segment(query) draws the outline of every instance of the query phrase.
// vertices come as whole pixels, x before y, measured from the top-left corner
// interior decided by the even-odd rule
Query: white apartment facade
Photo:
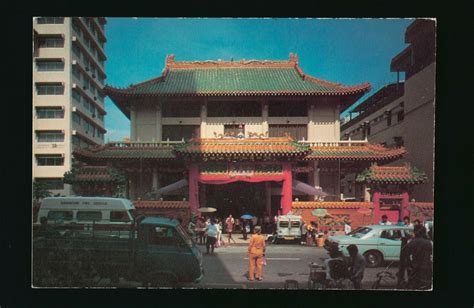
[[[33,21],[33,82],[32,95],[33,99],[32,110],[33,127],[32,132],[32,170],[33,180],[47,183],[49,190],[55,195],[68,195],[72,193],[69,185],[63,183],[63,174],[71,169],[72,153],[75,149],[104,144],[105,127],[104,118],[106,113],[105,109],[103,89],[106,77],[105,70],[105,44],[106,40],[105,29],[106,19],[94,17],[35,17]]]

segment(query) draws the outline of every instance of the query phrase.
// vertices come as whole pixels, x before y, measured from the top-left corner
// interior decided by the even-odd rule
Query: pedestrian
[[[248,279],[253,282],[254,278],[260,281],[262,280],[263,265],[262,263],[266,248],[265,245],[265,240],[261,233],[261,227],[256,225],[254,229],[255,233],[251,236],[248,248],[248,258],[249,262],[248,271]],[[256,267],[256,272],[254,272]]]
[[[303,221],[300,230],[301,228],[301,244],[304,245],[302,244],[306,243],[307,223]]]
[[[234,244],[236,243],[234,239],[233,240],[232,235],[234,228],[234,219],[231,214],[230,214],[226,220],[225,222],[226,226],[226,230],[228,235],[228,245],[230,245],[231,239],[234,243]]]
[[[247,239],[247,223],[245,219],[242,219],[241,222],[241,230],[244,241],[245,240]]]
[[[421,221],[419,219],[415,219],[414,222],[414,226],[419,225],[421,225]]]
[[[415,225],[414,230],[414,238],[405,246],[409,269],[408,282],[408,289],[427,289],[431,288],[432,280],[432,263],[431,259],[432,255],[432,242],[426,238],[426,228],[420,224],[421,225]]]
[[[210,223],[206,228],[206,232],[205,230],[206,236],[206,254],[209,254],[209,250],[211,250],[211,254],[214,255],[214,251],[215,245],[217,238],[218,232],[218,228],[215,224],[215,220],[211,218]]]
[[[405,279],[407,268],[409,261],[406,247],[410,237],[406,236],[405,236],[401,238],[400,256],[399,267],[397,274],[397,287],[400,288],[404,288],[406,285],[406,279]]]
[[[356,245],[352,244],[346,247],[347,251],[348,250],[350,257],[350,278],[349,278],[352,282],[355,289],[361,289],[361,282],[363,279],[366,263],[365,259],[358,251],[358,249]]]
[[[306,228],[306,246],[311,246],[313,245],[312,230],[313,228],[311,224],[308,224]]]
[[[264,232],[267,233],[271,233],[270,224],[270,217],[266,211],[264,214]]]
[[[188,233],[195,242],[196,240],[196,230],[195,232],[196,224],[194,222],[194,218],[192,218],[189,222],[187,229]]]
[[[221,246],[221,242],[222,228],[222,223],[219,218],[214,221],[216,222],[215,224],[217,228],[218,232],[217,233],[217,237],[216,242],[214,246],[217,248]]]
[[[410,218],[407,216],[406,215],[403,219],[403,224],[404,226],[413,227],[413,225],[410,221]]]
[[[199,244],[203,245],[204,243],[205,238],[204,233],[205,233],[206,225],[204,219],[205,218],[200,217],[197,222],[196,227],[195,229],[199,240]]]
[[[380,222],[379,221],[379,225],[392,225],[392,224],[389,220],[388,222],[388,218],[387,215],[384,215],[380,218],[382,218]]]
[[[311,233],[312,242],[315,246],[316,244],[316,236],[318,229],[317,229],[318,227],[317,222],[313,221],[311,221],[311,228],[312,226]]]

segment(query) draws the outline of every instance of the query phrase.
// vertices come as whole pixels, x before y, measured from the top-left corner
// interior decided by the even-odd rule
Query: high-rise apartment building
[[[75,149],[98,145],[104,143],[105,126],[104,122],[105,110],[103,89],[106,77],[105,70],[105,45],[106,41],[105,30],[106,18],[98,17],[36,17],[33,21],[33,98],[32,113],[33,118],[32,143],[32,168],[33,180],[45,182],[52,194],[68,195],[72,193],[71,189],[68,184],[63,184],[63,176],[66,171],[70,170],[72,162],[72,153]]]

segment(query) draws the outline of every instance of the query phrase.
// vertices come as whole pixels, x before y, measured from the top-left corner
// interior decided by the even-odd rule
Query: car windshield
[[[349,233],[348,234],[348,235],[353,237],[360,238],[362,237],[371,231],[373,229],[366,227],[360,227],[354,230]]]
[[[178,225],[177,228],[178,232],[182,237],[187,244],[191,247],[193,246],[193,242],[192,238],[188,235],[181,225]]]

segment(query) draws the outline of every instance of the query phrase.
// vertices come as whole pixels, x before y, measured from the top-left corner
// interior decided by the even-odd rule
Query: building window
[[[269,101],[269,117],[302,117],[308,115],[308,106],[306,101],[301,102],[299,101],[292,102],[282,101]]]
[[[75,112],[73,112],[72,115],[72,121],[77,124],[80,125],[81,125],[81,117]]]
[[[385,113],[387,121],[387,126],[391,126],[392,122],[392,115],[391,111],[385,111]]]
[[[260,102],[252,101],[213,101],[207,103],[207,115],[210,117],[262,117],[262,106]]]
[[[307,140],[307,125],[269,125],[269,137],[283,137],[287,135],[294,139],[295,140],[303,140],[303,139]]]
[[[81,73],[77,65],[73,65],[72,68],[72,73],[80,82],[81,78]]]
[[[102,212],[100,211],[78,211],[76,217],[78,221],[92,221],[101,220],[102,218]]]
[[[37,93],[39,95],[63,95],[64,93],[64,86],[60,83],[36,83]]]
[[[162,106],[162,116],[165,117],[200,117],[201,106],[199,102],[177,103],[173,102],[165,102]]]
[[[41,60],[37,60],[36,62],[37,70],[40,71],[64,71],[64,63],[62,60],[54,59],[43,59]]]
[[[38,41],[40,49],[41,48],[60,48],[64,47],[64,38],[60,35],[55,35],[53,36],[40,36]]]
[[[75,89],[73,89],[72,92],[72,96],[74,100],[75,100],[79,103],[81,103],[81,94]]]
[[[36,107],[36,110],[37,118],[43,119],[47,119],[64,118],[64,110],[60,107]]]
[[[40,166],[63,166],[64,164],[64,157],[63,157],[59,154],[51,154],[49,155],[36,155],[37,165]]]
[[[162,139],[165,140],[175,141],[188,140],[192,138],[199,138],[200,134],[200,125],[162,125]]]
[[[402,110],[398,112],[397,115],[397,122],[400,122],[404,120],[404,110]]]
[[[72,52],[79,58],[77,59],[81,59],[81,52],[79,47],[75,44],[73,44],[72,47]]]
[[[63,24],[64,22],[64,17],[40,17],[37,19],[37,23],[40,24]]]
[[[38,142],[64,142],[64,133],[60,131],[37,131],[36,133]]]
[[[35,181],[38,182],[44,183],[48,190],[60,190],[64,189],[64,184],[62,179],[60,178],[35,178]]]

